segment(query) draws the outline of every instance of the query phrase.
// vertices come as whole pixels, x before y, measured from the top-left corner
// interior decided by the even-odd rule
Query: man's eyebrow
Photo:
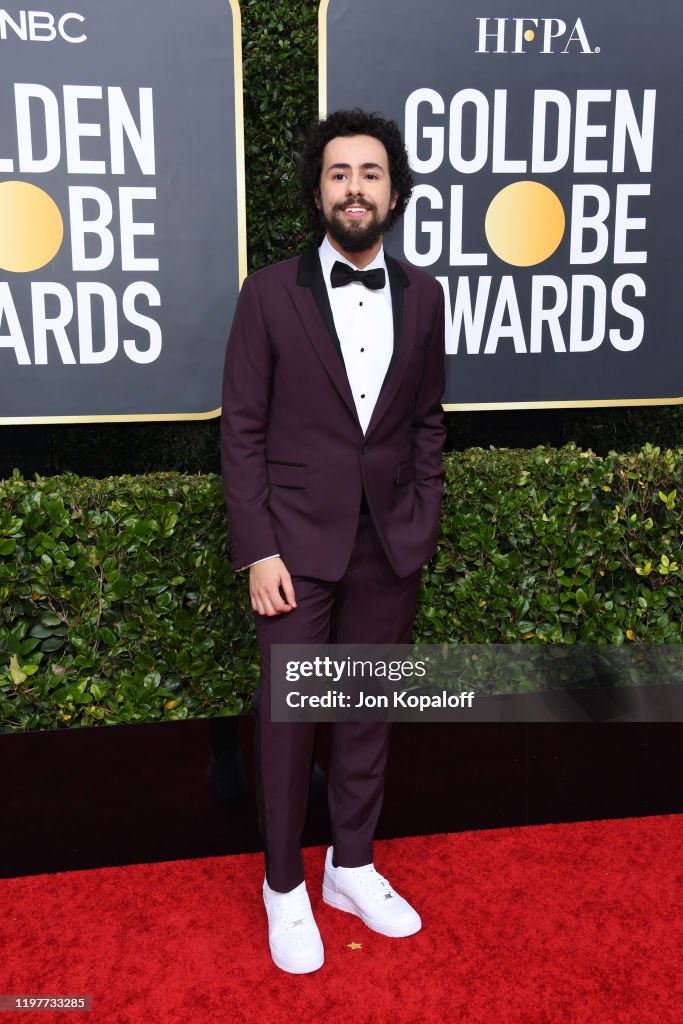
[[[380,164],[373,162],[366,162],[358,166],[362,169],[378,169],[383,171],[384,169]],[[348,170],[351,169],[351,165],[347,163],[336,163],[329,166],[326,170],[344,169]]]

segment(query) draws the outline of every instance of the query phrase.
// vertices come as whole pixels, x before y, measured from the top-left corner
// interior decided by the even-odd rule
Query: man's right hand
[[[256,563],[250,567],[250,593],[252,609],[260,615],[273,616],[293,610],[296,606],[295,594],[290,575],[279,555]]]

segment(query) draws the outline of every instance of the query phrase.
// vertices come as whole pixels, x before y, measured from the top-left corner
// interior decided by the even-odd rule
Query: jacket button
[[[362,454],[366,454],[369,450],[369,446],[367,444],[363,444],[361,450]]]

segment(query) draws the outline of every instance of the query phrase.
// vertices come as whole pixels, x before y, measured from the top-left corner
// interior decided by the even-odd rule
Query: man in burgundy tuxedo
[[[293,974],[314,971],[323,964],[323,947],[307,895],[300,850],[315,724],[270,721],[270,649],[272,644],[390,644],[410,641],[422,569],[436,548],[443,479],[444,306],[442,289],[429,275],[383,253],[382,236],[405,211],[413,183],[397,124],[358,110],[337,112],[315,125],[303,151],[300,176],[303,199],[322,243],[298,257],[252,274],[243,285],[226,353],[222,415],[222,472],[230,525],[231,565],[236,570],[247,568],[261,658],[261,681],[254,697],[260,818],[267,862],[263,892],[274,963]],[[373,930],[395,937],[410,935],[422,927],[418,914],[372,866],[372,840],[381,806],[390,725],[382,723],[334,723],[328,789],[333,844],[327,852],[323,889],[324,902],[357,915]]]

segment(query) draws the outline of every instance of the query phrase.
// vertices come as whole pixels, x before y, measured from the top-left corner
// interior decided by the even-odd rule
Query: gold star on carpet
[[[362,944],[354,942],[352,942],[347,944],[347,948],[349,948],[353,950],[362,949]]]

